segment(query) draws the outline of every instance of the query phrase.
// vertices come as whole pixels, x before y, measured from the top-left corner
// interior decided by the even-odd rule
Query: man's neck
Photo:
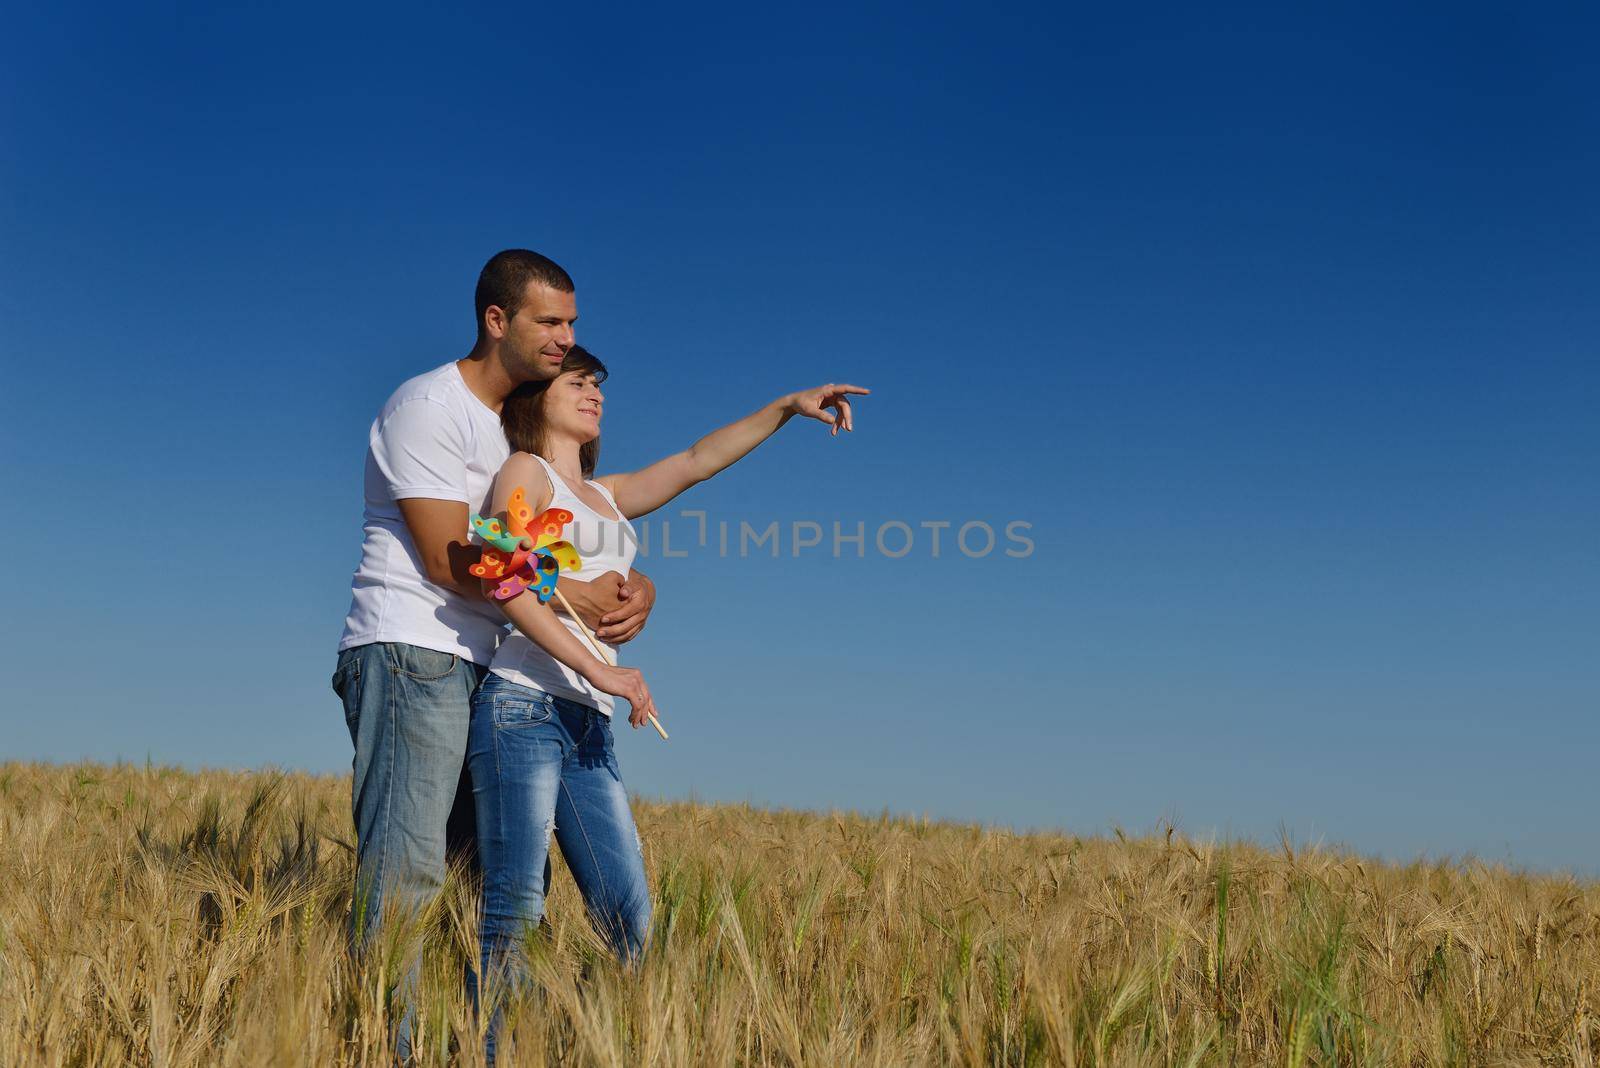
[[[510,377],[495,352],[488,346],[480,342],[462,359],[456,363],[461,375],[469,390],[488,407],[497,413],[501,410],[505,398],[520,384]]]

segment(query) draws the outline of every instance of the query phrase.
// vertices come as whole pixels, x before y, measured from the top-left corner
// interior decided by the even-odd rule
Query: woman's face
[[[584,372],[565,372],[555,378],[545,392],[544,415],[548,430],[571,438],[582,444],[599,437],[603,396],[592,374]]]

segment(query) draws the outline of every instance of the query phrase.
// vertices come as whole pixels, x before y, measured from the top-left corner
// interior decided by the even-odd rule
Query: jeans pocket
[[[362,696],[362,686],[361,655],[358,649],[351,649],[342,654],[330,681],[333,689],[342,702],[345,722],[354,739],[356,733]]]
[[[496,728],[513,728],[537,725],[548,721],[552,715],[552,700],[548,695],[532,698],[519,695],[498,693],[492,696],[492,717]]]
[[[361,671],[361,664],[358,656],[350,656],[342,658],[330,680],[332,689],[341,700],[350,703],[352,698],[358,702]]]
[[[386,653],[392,672],[416,681],[435,681],[445,678],[455,671],[461,659],[457,654],[447,653],[402,643],[386,643]]]

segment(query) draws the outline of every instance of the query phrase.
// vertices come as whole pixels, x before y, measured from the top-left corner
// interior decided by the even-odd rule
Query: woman
[[[483,972],[515,980],[525,974],[519,946],[527,928],[540,923],[549,881],[549,840],[553,834],[577,883],[593,922],[619,957],[631,963],[643,952],[651,908],[640,845],[613,749],[611,718],[616,696],[628,700],[636,730],[656,710],[642,675],[635,669],[611,666],[596,657],[579,634],[579,624],[524,594],[502,604],[517,629],[502,642],[472,703],[468,756],[477,808],[478,838],[485,880],[482,932]],[[580,346],[572,347],[553,381],[526,383],[506,399],[500,416],[513,452],[495,479],[491,510],[504,514],[513,491],[521,487],[535,515],[553,506],[574,514],[563,535],[582,554],[583,568],[561,578],[586,582],[607,571],[628,574],[637,544],[629,519],[649,513],[743,457],[798,413],[829,424],[832,434],[854,430],[849,395],[869,392],[851,385],[831,385],[787,395],[642,470],[594,479],[606,367]],[[499,1023],[498,1011],[488,1030],[491,1056]]]

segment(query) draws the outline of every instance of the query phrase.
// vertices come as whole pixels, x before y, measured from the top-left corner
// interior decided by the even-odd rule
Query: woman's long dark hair
[[[543,410],[544,396],[552,380],[524,382],[506,397],[501,410],[501,421],[508,443],[513,451],[523,451],[544,456],[545,419]],[[597,385],[609,376],[605,365],[589,351],[578,345],[573,345],[566,354],[558,374],[577,372],[593,375]],[[600,441],[598,437],[580,446],[579,457],[583,479],[592,479],[598,462]]]

